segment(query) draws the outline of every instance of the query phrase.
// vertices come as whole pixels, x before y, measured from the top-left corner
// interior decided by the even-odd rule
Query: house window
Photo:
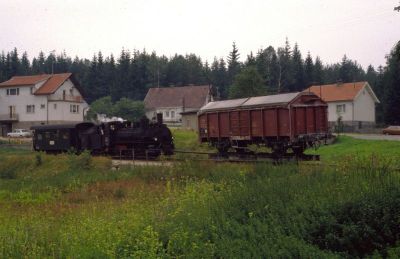
[[[73,88],[71,88],[70,91],[70,95],[73,96]]]
[[[10,88],[12,89],[7,89],[7,95],[19,95],[19,88]]]
[[[41,104],[40,108],[43,109],[45,109],[45,104]]]
[[[171,111],[171,118],[174,118],[175,116],[175,111]]]
[[[165,113],[165,117],[169,117],[169,111],[166,111]]]
[[[336,105],[336,109],[337,113],[345,113],[346,111],[346,105],[344,104],[339,104],[341,105]]]
[[[34,87],[30,87],[30,94],[33,94],[34,92]]]
[[[57,104],[55,102],[53,105],[54,109],[57,109]]]
[[[79,113],[79,105],[71,104],[70,107],[70,112],[73,113]]]
[[[35,111],[35,105],[27,105],[26,108],[26,112],[29,113],[34,113]]]

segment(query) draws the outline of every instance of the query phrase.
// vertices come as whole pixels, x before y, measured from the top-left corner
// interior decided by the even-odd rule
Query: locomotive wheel
[[[163,154],[166,155],[173,155],[174,151],[173,153],[173,149],[172,145],[168,144],[164,144],[162,147]]]

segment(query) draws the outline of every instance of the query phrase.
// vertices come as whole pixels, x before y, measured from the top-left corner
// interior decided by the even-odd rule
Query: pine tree
[[[351,65],[345,54],[342,59],[341,66],[339,72],[340,80],[343,82],[349,82],[353,81],[353,78],[351,76]]]
[[[228,97],[227,86],[228,85],[227,80],[227,71],[225,62],[223,58],[219,59],[218,61],[215,57],[211,67],[211,82],[213,86],[216,90],[217,92],[216,96],[220,98],[221,99],[225,99]]]
[[[118,65],[117,63],[115,82],[112,89],[111,88],[111,93],[112,101],[114,102],[118,101],[121,97],[126,97],[131,98],[134,94],[133,90],[130,86],[130,71],[131,59],[129,51],[126,51],[123,49],[118,60]]]
[[[290,92],[295,90],[294,87],[294,78],[293,74],[292,57],[292,53],[290,45],[288,39],[286,38],[285,44],[285,48],[278,48],[278,68],[279,66],[278,75],[278,87],[277,91],[278,93],[283,92]]]
[[[71,63],[72,63],[70,58],[68,58],[64,50],[61,54],[56,57],[56,64],[54,73],[64,73],[69,71],[70,69]]]
[[[2,82],[6,80],[7,80],[6,73],[6,58],[3,50],[0,55],[0,82]]]
[[[104,78],[106,90],[107,92],[107,96],[110,96],[111,94],[111,90],[113,87],[115,76],[116,66],[114,57],[111,53],[110,57],[107,57],[105,60],[104,68],[105,72]]]
[[[9,76],[11,77],[18,74],[20,71],[20,60],[19,60],[17,48],[13,48],[15,49],[11,52],[10,58],[11,56],[10,70],[10,74]]]
[[[293,49],[292,59],[292,63],[293,79],[293,85],[291,86],[291,90],[296,91],[301,91],[305,89],[305,83],[304,66],[304,62],[302,58],[301,53],[298,47],[299,46],[296,42],[295,45]]]
[[[248,56],[247,54],[247,59],[245,63],[245,66],[256,66],[256,58],[254,56],[252,50]]]
[[[384,108],[384,118],[386,123],[394,125],[400,125],[400,106],[399,102],[400,98],[400,40],[395,46],[387,58],[387,86],[385,90],[385,94],[384,99],[385,103]]]
[[[324,75],[323,65],[321,60],[318,55],[315,60],[313,75],[313,84],[320,84],[327,83],[323,81]]]
[[[86,92],[91,94],[86,98],[89,103],[90,103],[100,98],[100,96],[97,87],[97,75],[98,77],[97,67],[98,63],[97,62],[97,56],[93,55],[88,72],[86,75],[84,82]]]
[[[233,42],[232,46],[232,50],[229,54],[227,60],[228,58],[228,85],[230,85],[232,84],[235,77],[240,71],[241,67],[239,60],[240,55],[235,42]]]
[[[27,52],[24,52],[21,59],[20,66],[20,70],[18,74],[21,75],[29,75],[30,73],[30,62],[28,58]]]
[[[305,74],[305,86],[308,87],[314,84],[313,83],[314,66],[312,58],[310,52],[308,52],[307,57],[305,61],[305,68],[304,66]]]

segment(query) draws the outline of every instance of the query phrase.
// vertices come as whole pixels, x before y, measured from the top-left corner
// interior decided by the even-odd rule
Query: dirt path
[[[352,137],[357,139],[374,140],[385,140],[396,141],[400,141],[400,135],[392,135],[374,134],[364,134],[348,133],[344,133],[341,135],[344,135]]]

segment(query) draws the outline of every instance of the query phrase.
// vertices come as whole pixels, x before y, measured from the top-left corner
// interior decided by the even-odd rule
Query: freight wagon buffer
[[[300,155],[308,147],[313,146],[323,139],[327,137],[328,132],[327,109],[327,104],[323,101],[315,94],[302,92],[303,93],[292,93],[236,99],[231,100],[211,102],[201,108],[198,114],[199,126],[199,137],[201,142],[207,142],[211,145],[217,148],[219,152],[223,153],[227,152],[229,148],[234,148],[238,152],[246,152],[248,145],[252,144],[263,145],[271,148],[274,154],[279,155],[283,155],[290,149],[295,153]]]

